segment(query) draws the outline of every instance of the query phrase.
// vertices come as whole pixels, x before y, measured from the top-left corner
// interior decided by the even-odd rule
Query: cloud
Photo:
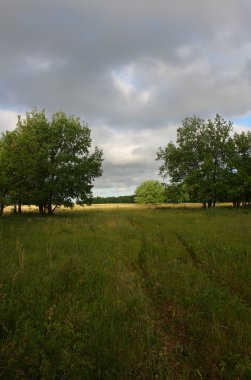
[[[5,110],[1,110],[0,108],[0,136],[1,134],[1,133],[6,131],[7,130],[12,130],[16,128],[17,120],[17,115],[15,111]]]
[[[125,98],[125,100],[131,103],[136,101],[138,107],[147,105],[151,98],[151,90],[146,88],[141,88],[137,85],[137,81],[139,77],[136,71],[135,65],[129,65],[124,67],[119,70],[113,70],[111,73],[112,78],[115,86],[118,90]]]
[[[156,161],[156,154],[160,146],[162,146],[170,139],[176,141],[176,135],[177,125],[168,125],[158,129],[155,134],[151,129],[143,130],[145,129],[137,130],[132,129],[120,130],[113,130],[108,126],[96,126],[93,130],[93,137],[94,141],[102,135],[102,145],[105,159],[103,168],[104,170],[103,177],[95,181],[95,194],[102,195],[102,191],[105,189],[104,194],[108,193],[110,189],[113,194],[120,195],[133,193],[136,187],[142,182],[148,179],[160,179],[158,174],[160,163]]]
[[[212,117],[218,112],[228,119],[237,120],[251,111],[250,101],[251,95],[251,22],[251,2],[246,0],[213,0],[209,2],[198,0],[155,0],[124,1],[120,0],[57,0],[38,2],[31,0],[10,0],[1,4],[0,23],[0,130],[13,128],[17,113],[29,111],[35,106],[48,112],[48,116],[60,109],[80,117],[88,122],[93,131],[93,141],[103,148],[105,153],[104,176],[96,182],[97,189],[131,191],[142,179],[156,177],[158,170],[155,155],[158,146],[166,144],[174,135],[174,128],[187,116],[197,115],[205,118]]]

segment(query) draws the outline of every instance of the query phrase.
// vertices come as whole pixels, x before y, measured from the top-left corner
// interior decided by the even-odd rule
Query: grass
[[[52,217],[39,217],[35,214],[18,216],[4,215],[0,220],[0,333],[1,337],[0,360],[0,378],[7,379],[189,379],[251,379],[250,357],[251,337],[251,280],[250,254],[251,238],[251,211],[224,209],[207,210],[193,209],[116,209],[86,208],[82,211],[60,211]]]

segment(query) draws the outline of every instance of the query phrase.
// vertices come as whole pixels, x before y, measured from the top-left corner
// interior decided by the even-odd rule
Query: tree
[[[90,154],[91,144],[90,129],[86,123],[82,123],[79,118],[72,116],[68,117],[62,112],[58,112],[53,115],[51,121],[47,120],[44,110],[40,112],[36,110],[27,113],[24,119],[19,116],[16,130],[12,132],[7,132],[3,137],[4,154],[6,158],[7,171],[9,180],[9,194],[14,203],[33,204],[38,205],[40,213],[45,213],[45,211],[52,215],[57,206],[63,205],[67,207],[73,206],[74,202],[81,204],[89,202],[92,196],[93,180],[102,174],[101,166],[103,158],[102,151],[96,146]]]
[[[163,203],[165,200],[165,188],[163,184],[156,180],[149,180],[145,181],[140,185],[136,188],[134,198],[135,202],[139,204],[150,204],[154,205]]]
[[[2,216],[4,209],[5,206],[8,201],[8,183],[6,174],[4,157],[3,150],[3,146],[2,139],[0,139],[0,216]]]
[[[169,203],[177,203],[188,202],[189,200],[189,195],[185,184],[168,184],[165,186],[165,190],[166,202]]]
[[[242,204],[244,206],[250,202],[251,198],[251,132],[243,132],[239,134],[236,132],[231,140],[231,144],[229,149],[228,160],[228,165],[230,169],[228,178],[229,184],[228,195],[230,200],[238,207]]]
[[[21,204],[29,203],[30,193],[33,189],[31,181],[31,175],[34,171],[34,155],[32,149],[32,143],[25,134],[17,129],[11,132],[7,131],[3,136],[2,143],[2,157],[4,164],[4,171],[6,180],[8,187],[8,197],[11,203],[14,204],[14,211],[16,212],[16,205],[21,213]]]
[[[171,183],[176,185],[185,184],[191,198],[203,202],[204,208],[207,204],[210,208],[218,200],[223,198],[227,191],[228,185],[229,174],[231,170],[228,164],[228,160],[229,150],[232,143],[231,141],[232,123],[226,121],[217,114],[214,120],[205,121],[197,117],[187,118],[183,121],[182,127],[178,128],[176,145],[171,142],[164,148],[160,148],[157,154],[157,160],[163,160],[163,164],[160,167],[160,173],[163,178],[170,177]]]

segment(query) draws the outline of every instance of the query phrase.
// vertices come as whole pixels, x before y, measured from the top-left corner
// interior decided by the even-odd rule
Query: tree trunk
[[[247,202],[246,201],[242,201],[242,203],[240,204],[242,204],[241,208],[243,209],[246,208],[247,204]]]
[[[18,203],[18,213],[21,214],[22,212],[22,207],[21,200],[19,200]]]
[[[208,208],[211,208],[212,206],[212,201],[208,201]]]
[[[0,203],[0,216],[2,216],[4,208],[4,204],[2,203]]]
[[[45,204],[41,203],[39,205],[39,212],[42,216],[44,213],[44,205]]]
[[[54,213],[54,212],[58,206],[56,204],[53,209],[52,207],[51,214],[52,216]]]
[[[52,215],[53,213],[52,208],[52,204],[49,202],[47,206],[48,211],[48,215]]]
[[[17,206],[15,202],[13,210],[14,214],[18,213],[17,212]]]
[[[203,208],[206,209],[206,202],[203,202]]]

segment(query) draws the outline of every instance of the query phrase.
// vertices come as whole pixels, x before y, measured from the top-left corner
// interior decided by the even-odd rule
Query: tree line
[[[37,205],[41,214],[47,213],[51,215],[59,205],[70,207],[75,203],[84,204],[91,202],[93,181],[96,177],[101,176],[103,155],[102,150],[97,147],[92,148],[90,130],[87,124],[74,116],[68,116],[62,111],[54,113],[49,121],[46,117],[45,111],[34,110],[27,113],[25,119],[18,115],[17,129],[5,132],[0,139],[0,215],[6,205],[13,204],[15,212],[21,212],[22,205]]]
[[[92,198],[92,203],[95,204],[111,204],[116,203],[120,204],[127,203],[134,203],[134,195],[125,195],[123,196],[111,196],[105,197],[97,196]]]
[[[53,114],[50,121],[46,118],[45,111],[34,110],[26,114],[25,118],[18,116],[17,129],[5,132],[0,139],[0,216],[6,205],[14,204],[14,212],[21,212],[22,205],[37,205],[41,214],[47,213],[51,215],[58,206],[72,207],[75,203],[80,204],[103,203],[141,203],[155,204],[167,202],[201,202],[204,207],[212,207],[218,202],[232,201],[235,206],[247,206],[251,200],[251,132],[235,132],[231,122],[226,122],[218,113],[214,119],[204,120],[195,116],[184,120],[181,127],[177,129],[177,138],[176,143],[170,142],[164,147],[160,147],[157,153],[157,160],[161,161],[159,173],[166,184],[151,180],[146,181],[137,188],[134,195],[114,197],[92,197],[93,180],[102,174],[103,151],[99,148],[91,146],[90,130],[88,124],[73,116],[68,116],[62,111]]]

